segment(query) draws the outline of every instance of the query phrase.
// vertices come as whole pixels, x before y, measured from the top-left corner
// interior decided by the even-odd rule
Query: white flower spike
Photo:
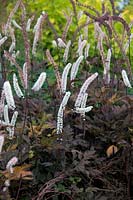
[[[109,84],[110,82],[110,67],[111,53],[111,49],[108,49],[106,62],[105,63],[103,77],[106,84]]]
[[[88,43],[85,48],[84,54],[85,60],[89,55],[90,44]]]
[[[68,63],[64,69],[62,75],[61,81],[61,85],[62,93],[65,93],[66,91],[67,81],[67,77],[72,64],[70,63]]]
[[[81,113],[82,114],[86,112],[88,112],[92,110],[93,106],[87,106],[89,107],[81,108],[83,107],[79,108],[76,108],[76,113]]]
[[[24,98],[24,95],[21,90],[20,86],[19,86],[17,77],[15,73],[13,75],[13,83],[14,89],[16,93],[19,98]]]
[[[41,88],[46,78],[46,73],[44,72],[42,72],[39,77],[35,83],[32,88],[32,90],[37,91],[39,91]]]
[[[8,109],[8,105],[5,105],[4,108],[4,120],[7,126],[10,124],[9,119],[9,114],[7,113],[9,113]]]
[[[67,62],[68,58],[69,51],[71,44],[71,40],[69,40],[66,46],[65,51],[63,57],[64,62]]]
[[[17,161],[18,163],[18,158],[14,156],[14,157],[11,158],[8,162],[6,166],[6,169],[11,173],[13,173],[13,166],[16,165]]]
[[[6,101],[8,105],[9,108],[13,110],[15,109],[15,104],[12,92],[10,83],[8,82],[10,81],[6,81],[4,84],[3,88],[4,90]]]
[[[122,70],[122,75],[123,81],[126,87],[132,88],[131,84],[128,78],[127,74],[125,70]]]
[[[1,155],[3,145],[4,143],[4,135],[0,135],[0,153]]]
[[[22,27],[19,25],[18,24],[15,20],[12,20],[13,25],[17,28],[21,30],[22,30]]]
[[[24,63],[23,68],[23,74],[24,86],[26,90],[28,87],[28,74],[27,67],[27,63]]]
[[[7,40],[7,36],[6,36],[1,39],[0,40],[0,46]]]
[[[82,56],[78,57],[78,58],[74,64],[72,66],[71,70],[70,79],[71,81],[74,80],[77,74],[79,67],[80,64],[83,60],[84,56]]]
[[[87,40],[83,40],[80,45],[77,52],[79,56],[82,56],[83,54],[83,50],[86,44],[87,44]]]
[[[72,92],[67,91],[69,92],[66,92],[66,93],[60,105],[60,106],[57,117],[57,134],[63,133],[62,132],[63,126],[63,113],[65,109],[65,107],[70,97],[71,93]]]
[[[58,43],[58,46],[61,48],[65,48],[66,46],[66,45],[62,39],[60,38],[57,39]]]

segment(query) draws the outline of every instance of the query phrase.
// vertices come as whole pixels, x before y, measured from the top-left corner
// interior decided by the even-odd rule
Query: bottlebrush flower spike
[[[13,25],[17,28],[21,30],[22,30],[22,27],[19,25],[18,24],[15,20],[12,20]]]
[[[8,162],[6,166],[6,169],[11,173],[13,173],[13,166],[16,165],[17,161],[18,163],[18,158],[14,156],[14,157],[11,158]]]
[[[9,34],[12,40],[12,42],[10,46],[8,51],[10,52],[8,53],[12,53],[14,50],[16,46],[16,40],[14,32],[14,30],[10,25],[9,28]]]
[[[27,32],[31,31],[30,30],[31,22],[32,22],[30,17],[27,22],[26,29]]]
[[[81,108],[76,108],[76,113],[78,113],[85,114],[83,113],[88,112],[92,110],[93,106],[87,106],[89,107]]]
[[[70,79],[71,81],[74,80],[77,74],[79,67],[79,66],[82,61],[84,57],[85,56],[80,56],[72,66],[71,70]]]
[[[12,139],[14,135],[14,129],[16,122],[18,114],[18,113],[16,110],[13,114],[10,125],[12,127],[8,127],[7,130],[9,133],[9,137]]]
[[[12,20],[12,24],[17,28],[21,30],[22,30],[22,27],[14,20]]]
[[[57,43],[56,40],[54,40],[52,41],[52,45],[55,49],[57,47]]]
[[[77,19],[80,20],[80,19],[83,15],[83,11],[81,10],[80,10],[77,15]]]
[[[1,93],[0,104],[0,118],[2,118],[3,113],[4,109],[5,95],[4,91],[3,89]]]
[[[63,125],[63,108],[60,106],[57,117],[57,134],[58,134],[62,133]]]
[[[30,30],[31,24],[34,19],[34,16],[32,16],[32,17],[28,19],[26,26],[26,31],[29,32]]]
[[[4,121],[0,120],[0,125],[4,126],[8,126],[7,125]]]
[[[87,23],[88,25],[90,21],[90,17],[87,17],[86,22],[86,26],[84,28],[84,39],[87,40],[88,40],[88,27]]]
[[[22,92],[18,83],[18,80],[16,75],[14,72],[13,77],[13,83],[14,89],[16,93],[19,98],[24,98],[24,96]]]
[[[12,53],[15,48],[16,45],[15,42],[12,42],[10,47],[9,48],[9,52]]]
[[[61,48],[66,48],[66,43],[65,45],[64,41],[60,38],[57,39],[58,43],[58,46]]]
[[[8,179],[6,180],[5,180],[3,189],[1,190],[4,192],[6,192],[7,191],[9,186],[10,186],[10,180]]]
[[[86,106],[87,99],[88,97],[88,93],[85,93],[83,99],[82,98],[81,108],[85,108]]]
[[[32,54],[35,55],[36,53],[36,47],[37,43],[39,40],[41,33],[41,28],[43,21],[47,16],[47,14],[43,11],[39,18],[38,19],[36,25],[34,27],[33,32],[35,33],[33,43],[32,50]]]
[[[106,84],[109,84],[110,82],[110,67],[111,53],[111,49],[108,49],[107,56],[107,60],[106,58],[104,69],[103,78]]]
[[[8,82],[10,81],[6,81],[5,83],[4,81],[4,86],[3,87],[4,91],[7,104],[10,109],[14,110],[15,108],[15,104],[12,92],[10,83]]]
[[[32,90],[37,91],[39,91],[41,88],[46,78],[46,73],[44,72],[42,72],[39,77],[35,83],[32,88]]]
[[[83,40],[80,45],[77,51],[78,55],[81,56],[83,55],[83,50],[86,44],[87,44],[87,40]]]
[[[129,38],[128,40],[124,46],[124,52],[127,53],[129,47],[129,43],[130,44],[133,37],[133,33],[132,33]]]
[[[6,129],[9,133],[9,137],[12,138],[14,134],[14,127],[17,119],[18,113],[17,111],[14,112],[10,123],[9,118],[9,114],[7,113],[9,113],[8,109],[8,105],[5,105],[4,110],[4,124],[7,126]]]
[[[46,14],[45,11],[42,11],[41,15],[40,16],[37,20],[37,22],[34,27],[33,29],[33,33],[34,32],[38,31],[38,28],[39,30],[43,19],[43,16]]]
[[[98,22],[95,22],[94,25],[95,38],[98,39],[99,35],[102,35],[103,39],[105,37],[105,33],[102,31],[101,27],[100,27]]]
[[[4,108],[4,120],[7,126],[10,124],[9,119],[9,114],[7,113],[9,113],[8,109],[8,105],[5,105]]]
[[[72,64],[70,63],[68,63],[64,69],[62,75],[61,81],[61,85],[62,93],[65,93],[66,91],[67,81],[67,77]]]
[[[79,37],[78,42],[78,50],[82,42],[83,37],[82,33]]]
[[[65,109],[65,107],[70,97],[71,93],[70,92],[66,92],[66,93],[60,105],[60,106],[57,116],[57,134],[58,134],[62,133],[63,125],[63,113]]]
[[[85,93],[82,100],[81,104],[81,108],[85,108],[86,106],[88,95],[88,93]],[[81,115],[84,119],[85,117],[85,112],[81,113]]]
[[[1,155],[3,145],[4,143],[4,135],[0,135],[0,153]]]
[[[6,36],[1,39],[0,40],[0,46],[7,40],[7,36]]]
[[[15,126],[18,115],[18,111],[15,111],[13,114],[11,121],[11,126]]]
[[[61,103],[61,105],[64,109],[70,97],[71,93],[69,90],[68,93],[67,91]]]
[[[85,48],[84,56],[86,60],[86,58],[87,58],[89,54],[90,44],[88,43]]]
[[[27,67],[27,63],[24,63],[23,68],[23,74],[24,86],[26,90],[28,87],[28,76]]]
[[[125,70],[122,70],[122,75],[123,81],[126,87],[132,88],[131,84],[128,78],[127,74]]]
[[[68,58],[69,51],[71,43],[71,40],[69,40],[66,46],[65,51],[63,57],[64,62],[67,62]]]
[[[96,73],[95,73],[88,78],[84,83],[81,88],[75,103],[75,108],[79,108],[80,107],[83,100],[83,97],[86,92],[87,89],[90,84],[95,80],[98,75],[97,71]]]

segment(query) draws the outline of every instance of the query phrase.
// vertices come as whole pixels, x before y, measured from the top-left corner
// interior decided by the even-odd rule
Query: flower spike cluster
[[[98,74],[97,72],[95,73],[88,78],[84,83],[81,88],[75,103],[75,108],[79,108],[80,107],[83,100],[83,98],[89,85],[97,78]]]
[[[90,106],[86,107],[86,105],[88,94],[86,92],[87,89],[90,84],[95,80],[98,75],[97,71],[96,73],[90,76],[84,83],[81,88],[77,98],[75,102],[75,111],[76,113],[80,113],[84,120],[85,116],[85,113],[88,112],[92,110],[93,106]]]
[[[44,72],[42,72],[35,83],[34,84],[32,88],[30,88],[34,91],[39,91],[44,83],[44,82],[46,78],[46,73]],[[18,80],[16,74],[13,74],[13,83],[14,89],[16,93],[19,98],[24,98],[24,95],[18,83]],[[27,69],[27,65],[28,64],[24,63],[23,68],[23,72],[24,88],[27,89],[28,87],[28,82],[27,78],[28,79]]]

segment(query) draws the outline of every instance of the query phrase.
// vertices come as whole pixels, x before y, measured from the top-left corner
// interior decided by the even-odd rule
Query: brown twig
[[[54,66],[54,69],[57,82],[58,89],[61,91],[61,78],[60,73],[58,67],[58,66],[55,62],[49,50],[47,48],[46,53],[46,55],[48,60],[50,63],[51,64]]]
[[[22,177],[20,177],[19,186],[17,193],[16,200],[18,200],[21,187],[22,183]]]
[[[54,27],[54,26],[49,19],[48,14],[46,20],[48,25],[51,29],[54,35],[56,42],[58,38],[58,34]]]
[[[77,0],[76,0],[76,4],[81,7],[83,7],[89,9],[95,13],[96,13],[97,16],[100,16],[100,13],[93,7],[89,5],[86,5],[81,3]]]
[[[130,35],[130,29],[126,21],[122,18],[118,16],[114,16],[113,14],[113,16],[109,16],[109,13],[107,12],[103,15],[101,17],[97,17],[93,15],[86,11],[84,11],[84,15],[85,14],[91,18],[91,19],[95,20],[95,21],[100,23],[101,24],[102,24],[106,21],[111,21],[109,20],[117,21],[121,22],[121,24],[125,27],[123,28],[127,31],[127,35],[131,36]]]
[[[74,0],[70,0],[70,2],[72,5],[75,18],[77,19],[77,15],[76,6]]]
[[[16,61],[14,57],[12,57],[12,56],[9,52],[5,51],[4,50],[4,54],[7,59],[15,65],[18,71],[19,75],[20,78],[23,85],[24,86],[23,72],[21,68],[17,62]]]
[[[37,196],[31,199],[34,200],[40,200],[44,199],[45,194],[50,193],[52,191],[53,193],[54,190],[52,188],[55,184],[63,180],[66,176],[65,174],[62,174],[57,177],[45,183],[40,189]]]
[[[91,21],[87,22],[86,24],[86,22],[77,27],[77,28],[74,33],[73,35],[72,42],[73,43],[76,39],[77,34],[79,33],[81,29],[89,25],[89,24],[93,24],[94,22],[95,21]]]
[[[113,15],[116,15],[115,9],[114,0],[110,0],[111,5],[113,13]]]
[[[67,21],[66,24],[66,25],[62,34],[62,40],[65,41],[66,41],[67,34],[70,26],[72,22],[72,15],[68,16],[66,16]]]
[[[5,26],[5,35],[6,35],[8,30],[11,23],[11,21],[13,17],[20,5],[21,1],[22,0],[18,0],[16,4],[10,14],[8,18],[7,22]]]

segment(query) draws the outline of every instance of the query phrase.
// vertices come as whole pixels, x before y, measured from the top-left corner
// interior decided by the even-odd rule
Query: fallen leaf
[[[17,166],[13,168],[13,173],[8,172],[8,170],[6,170],[3,172],[1,172],[7,179],[12,180],[17,180],[21,178],[21,179],[28,180],[32,180],[33,176],[32,178],[33,175],[31,171],[27,171],[28,168],[32,166],[29,164],[25,164],[21,166]]]
[[[106,152],[107,156],[108,157],[109,157],[117,153],[118,151],[118,150],[117,146],[113,145],[112,145],[110,146],[109,146]]]
[[[107,100],[107,103],[113,104],[118,100],[117,93],[115,93],[112,97]]]

